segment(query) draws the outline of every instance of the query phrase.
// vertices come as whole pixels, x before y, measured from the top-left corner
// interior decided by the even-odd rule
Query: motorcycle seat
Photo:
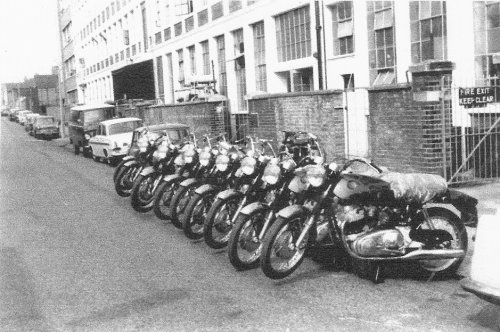
[[[381,179],[389,183],[392,191],[393,191],[396,198],[405,200],[409,202],[419,203],[423,204],[430,201],[435,197],[443,195],[447,192],[448,188],[446,180],[442,177],[434,174],[416,173],[408,173],[389,172],[381,174]]]

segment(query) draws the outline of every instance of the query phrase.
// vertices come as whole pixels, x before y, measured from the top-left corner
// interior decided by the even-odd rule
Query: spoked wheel
[[[169,181],[167,182],[163,181],[160,185],[157,190],[157,194],[154,200],[154,206],[153,211],[157,217],[163,220],[169,220],[171,215],[170,210],[170,204],[175,192],[176,187],[178,186],[178,182]]]
[[[122,169],[123,168],[125,163],[131,160],[122,160],[115,168],[113,174],[113,180],[116,184],[116,180],[119,173]]]
[[[305,219],[305,214],[297,213],[288,218],[278,217],[264,237],[261,259],[261,266],[262,270],[267,277],[274,279],[282,279],[289,275],[299,267],[303,260],[309,238],[309,233],[306,234],[300,246],[297,246],[296,243],[304,227]]]
[[[115,190],[119,196],[126,197],[130,196],[134,182],[136,176],[140,169],[140,165],[133,165],[129,167],[123,167],[117,177],[115,184]]]
[[[466,229],[462,221],[455,215],[449,211],[441,208],[429,208],[428,211],[429,218],[421,224],[414,230],[411,231],[410,236],[413,240],[423,243],[425,249],[462,249],[466,254],[468,246],[468,241]],[[459,258],[436,260],[420,260],[418,263],[421,269],[425,274],[438,275],[453,275],[457,270],[466,255]]]
[[[228,244],[228,255],[231,263],[237,270],[243,270],[255,268],[258,266],[262,248],[262,242],[258,239],[265,221],[265,211],[259,210],[254,210],[250,215],[240,214],[231,232]]]
[[[217,199],[210,209],[207,216],[204,226],[204,230],[203,232],[205,241],[208,246],[214,249],[221,249],[227,245],[233,225],[231,221],[236,211],[241,200],[241,197],[232,197],[227,199]]]
[[[153,173],[146,175],[139,175],[134,183],[131,194],[131,204],[134,209],[139,212],[146,212],[150,211],[153,207],[154,199],[154,186],[156,175]]]
[[[195,193],[192,198],[189,202],[187,206],[184,214],[183,223],[183,229],[186,236],[191,239],[201,239],[203,236],[203,232],[205,220],[208,212],[213,202],[214,197],[215,193],[211,192],[207,192],[209,193],[199,194]]]
[[[194,183],[187,186],[179,186],[176,191],[170,203],[170,219],[173,225],[179,229],[183,229],[183,225],[182,220],[187,207],[190,200],[193,196],[194,190],[199,183]]]

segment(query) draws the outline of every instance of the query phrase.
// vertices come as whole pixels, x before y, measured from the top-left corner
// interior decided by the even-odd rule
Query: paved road
[[[308,260],[290,278],[280,281],[269,280],[258,270],[237,273],[229,263],[225,251],[212,251],[202,242],[192,242],[170,224],[163,224],[152,213],[138,214],[130,206],[129,200],[115,194],[112,184],[112,168],[71,153],[71,148],[52,142],[37,140],[27,135],[20,125],[1,119],[0,189],[0,331],[129,331],[260,330],[283,331],[317,330],[334,331],[492,331],[499,318],[499,309],[461,290],[457,280],[444,280],[428,282],[405,276],[407,272],[393,271],[383,284],[375,285],[350,273],[332,271]]]

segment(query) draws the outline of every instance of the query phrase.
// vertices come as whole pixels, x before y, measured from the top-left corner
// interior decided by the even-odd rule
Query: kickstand
[[[437,272],[432,272],[426,282],[428,282],[432,281],[436,273]]]
[[[376,264],[372,270],[372,281],[376,284],[378,284],[384,282],[383,272],[382,265],[380,264]]]

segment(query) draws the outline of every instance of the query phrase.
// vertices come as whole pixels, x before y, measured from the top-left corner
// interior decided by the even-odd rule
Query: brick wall
[[[325,151],[329,161],[345,157],[345,138],[343,108],[343,91],[335,90],[296,93],[278,94],[269,94],[256,96],[248,100],[249,112],[256,114],[258,126],[250,126],[250,133],[261,138],[271,139],[277,142],[282,139],[281,131],[306,131],[317,135]]]

